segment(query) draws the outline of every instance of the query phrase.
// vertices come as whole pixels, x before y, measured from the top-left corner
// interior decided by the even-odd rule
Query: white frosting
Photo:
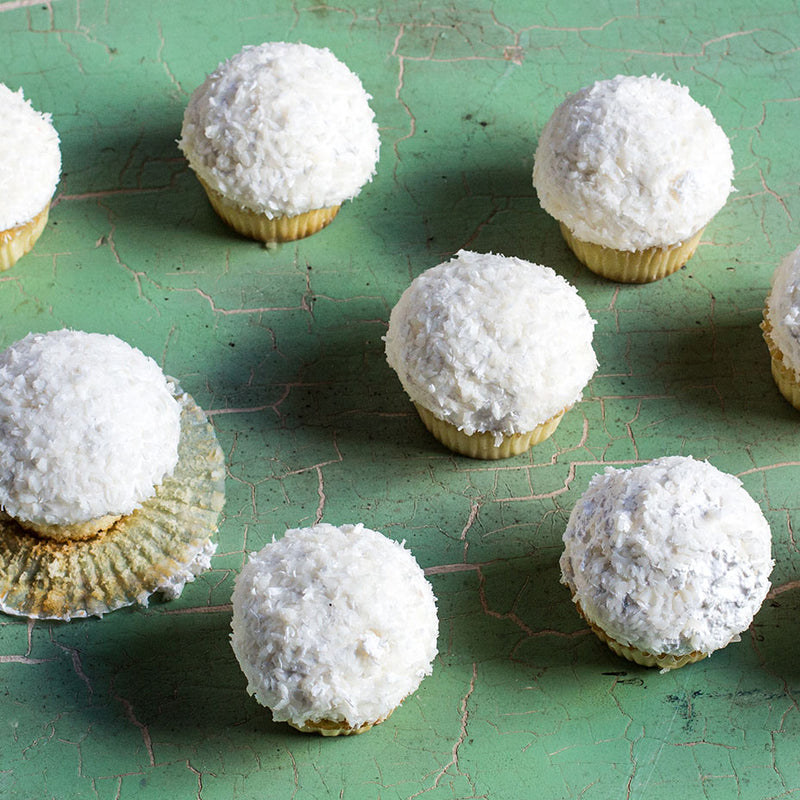
[[[587,618],[619,642],[653,654],[683,655],[697,650],[708,654],[732,642],[748,627],[767,594],[772,566],[770,529],[764,515],[738,479],[691,457],[674,456],[657,459],[646,465],[626,470],[610,468],[595,476],[573,510],[563,537],[565,549],[561,558],[562,582],[569,586]]]
[[[51,199],[60,176],[61,160],[58,135],[51,122],[51,114],[38,112],[24,99],[22,88],[17,93],[0,83],[0,232],[29,222],[46,207]]]
[[[610,80],[600,81],[569,96],[555,111],[541,133],[535,155],[533,179],[543,209],[568,227],[578,239],[619,250],[633,251],[682,243],[704,227],[724,205],[732,187],[733,164],[730,143],[709,110],[692,99],[687,88],[656,77],[618,76]]]
[[[281,42],[268,42],[256,47],[248,47],[219,66],[193,94],[186,110],[179,145],[193,170],[207,185],[241,207],[273,217],[298,215],[307,211],[337,205],[357,195],[363,185],[373,177],[379,153],[378,128],[360,79],[327,49]]]
[[[42,524],[74,524],[106,515],[124,515],[138,507],[176,466],[180,431],[180,409],[168,382],[155,361],[114,336],[61,329],[47,334],[30,334],[0,353],[0,506],[15,519]]]
[[[771,325],[771,338],[782,354],[784,364],[795,372],[796,377],[800,378],[800,246],[794,251],[785,256],[773,274],[771,288],[766,305],[767,318]]]
[[[436,652],[438,621],[433,590],[410,552],[401,544],[359,524],[336,527],[325,523],[309,528],[287,530],[283,538],[268,545],[252,557],[238,577],[233,594],[232,647],[248,682],[248,692],[272,710],[274,721],[289,721],[299,727],[309,721],[329,720],[355,727],[384,718],[429,675]]]
[[[580,399],[585,386],[598,366],[591,342],[595,323],[576,289],[550,268],[516,258],[461,250],[450,261],[423,272],[408,287],[392,311],[385,340],[387,358],[410,398],[466,433],[491,431],[499,441],[503,434],[526,433]]]

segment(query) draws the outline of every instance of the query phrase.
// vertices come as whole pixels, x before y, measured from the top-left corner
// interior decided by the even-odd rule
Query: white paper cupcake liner
[[[178,463],[173,473],[139,509],[121,518],[104,533],[92,539],[62,542],[41,538],[23,528],[11,518],[0,519],[0,611],[35,618],[67,620],[103,614],[134,603],[147,604],[148,598],[162,587],[174,596],[174,584],[192,579],[208,554],[210,541],[217,528],[219,516],[224,503],[225,460],[215,434],[204,413],[187,393],[177,393],[176,398],[181,407],[181,431]]]

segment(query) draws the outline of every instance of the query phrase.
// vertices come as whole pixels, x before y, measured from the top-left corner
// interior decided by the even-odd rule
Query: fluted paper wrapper
[[[66,620],[103,614],[136,603],[146,604],[149,597],[174,576],[186,570],[207,545],[216,531],[224,500],[224,458],[213,429],[203,412],[187,393],[175,396],[181,407],[181,428],[178,463],[172,475],[164,480],[151,498],[131,514],[122,517],[109,529],[95,538],[75,541],[55,541],[38,537],[7,517],[0,521],[0,611],[29,617]]]
[[[394,710],[378,720],[366,722],[357,727],[353,727],[347,724],[346,721],[322,720],[308,720],[304,723],[300,724],[296,723],[290,721],[288,724],[297,730],[306,733],[316,733],[326,737],[358,735],[368,731],[388,718]]]
[[[495,443],[495,435],[491,432],[478,432],[468,434],[460,430],[453,424],[438,418],[429,410],[420,404],[414,403],[419,415],[429,432],[441,443],[456,453],[477,459],[496,460],[522,454],[535,445],[549,438],[557,427],[563,415],[563,411],[545,421],[529,432],[504,435],[499,445]]]
[[[30,221],[21,225],[0,232],[0,271],[6,270],[13,266],[20,258],[31,250],[42,233],[47,223],[49,214],[50,204],[48,203],[46,207]]]
[[[761,326],[764,338],[769,350],[771,359],[771,372],[776,385],[783,396],[795,408],[800,410],[800,387],[794,370],[787,366],[783,355],[772,337],[772,326],[767,315],[769,306],[765,305],[763,319]]]
[[[569,229],[562,223],[560,227],[563,238],[579,260],[593,272],[610,280],[625,283],[646,283],[659,280],[675,272],[688,262],[696,249],[704,229],[699,231],[686,241],[669,247],[653,247],[638,251],[617,250],[581,240],[575,237]]]
[[[708,654],[701,651],[693,651],[687,654],[675,655],[663,653],[655,654],[642,650],[633,646],[624,644],[611,637],[600,627],[587,618],[579,602],[575,601],[576,608],[580,614],[589,625],[593,633],[617,655],[645,667],[657,667],[664,672],[682,667],[688,664],[704,659]]]
[[[237,232],[254,240],[270,243],[289,242],[307,237],[327,226],[338,214],[341,205],[312,210],[295,216],[283,216],[270,218],[261,213],[245,209],[229,201],[222,195],[200,180],[215,211],[222,220]]]

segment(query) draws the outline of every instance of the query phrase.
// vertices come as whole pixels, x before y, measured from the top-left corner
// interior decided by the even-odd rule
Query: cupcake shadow
[[[566,249],[555,221],[540,208],[531,180],[532,158],[503,154],[508,156],[497,163],[482,163],[481,168],[443,161],[436,170],[423,170],[400,174],[396,181],[404,191],[398,192],[395,184],[392,188],[391,212],[386,221],[390,240],[408,242],[427,253],[427,268],[447,259],[460,248],[518,257],[558,268],[552,261],[562,262],[558,266],[572,266],[573,260]]]
[[[210,205],[203,189],[193,174],[177,144],[181,127],[181,114],[170,108],[157,115],[154,111],[148,120],[128,125],[108,125],[77,132],[62,141],[63,174],[56,196],[57,205],[61,194],[71,201],[94,202],[108,210],[119,236],[123,231],[141,243],[146,253],[164,232],[183,230],[192,236],[204,236],[240,238],[219,220]],[[88,162],[85,157],[87,150],[96,155]]]
[[[287,391],[279,406],[283,427],[301,434],[317,431],[317,435],[334,436],[339,449],[350,454],[361,451],[364,456],[371,452],[389,454],[385,448],[395,443],[404,449],[430,447],[443,454],[449,453],[429,436],[385,358],[382,338],[387,326],[378,318],[328,327],[309,339],[309,351],[302,365],[293,376],[287,376]]]
[[[655,391],[663,390],[712,423],[718,424],[736,420],[738,437],[744,436],[742,428],[751,425],[763,426],[764,420],[787,419],[792,416],[792,409],[780,396],[771,376],[769,356],[759,328],[760,315],[749,314],[738,318],[715,323],[713,328],[696,323],[694,327],[658,333],[641,342],[647,351],[663,353],[652,374],[662,387],[653,386]]]
[[[461,661],[494,662],[522,665],[536,673],[573,660],[575,643],[589,638],[589,633],[574,609],[568,590],[560,584],[559,545],[540,546],[534,554],[501,558],[481,564],[476,570],[445,576],[431,576],[439,601],[441,623],[440,646],[443,658]]]
[[[95,641],[82,649],[82,669],[93,690],[85,713],[94,719],[92,725],[124,725],[132,718],[155,742],[193,742],[217,739],[228,742],[256,731],[263,735],[279,731],[268,711],[262,708],[246,693],[246,682],[229,644],[230,613],[225,611],[160,613],[134,611],[114,613],[112,625],[101,640],[99,627],[93,630]]]

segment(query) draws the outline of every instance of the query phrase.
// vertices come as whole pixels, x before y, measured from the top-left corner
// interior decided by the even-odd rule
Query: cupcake
[[[327,49],[280,42],[270,42],[246,48],[219,66],[193,94],[185,112],[179,146],[206,191],[214,209],[226,223],[245,236],[267,242],[290,241],[308,236],[330,223],[345,200],[354,198],[374,174],[379,152],[379,135],[367,94],[357,76]]]
[[[619,282],[642,283],[660,279],[682,267],[694,253],[706,224],[722,208],[732,188],[733,163],[730,142],[709,111],[691,98],[686,88],[657,77],[620,76],[595,83],[568,97],[554,112],[541,133],[534,159],[533,181],[542,207],[559,222],[564,238],[579,260],[595,273]]]
[[[68,619],[102,614],[132,603],[144,604],[155,591],[171,598],[180,595],[184,584],[208,567],[216,545],[212,540],[224,498],[224,462],[216,438],[202,411],[149,357],[114,336],[65,330],[42,334],[30,334],[0,354],[0,611],[37,618]]]
[[[569,587],[576,607],[594,632],[616,653],[640,664],[670,670],[698,660],[736,640],[747,629],[767,594],[772,566],[770,529],[764,515],[738,479],[692,457],[664,457],[628,470],[609,468],[594,477],[572,511],[563,539],[564,551],[560,561],[563,583]]]
[[[31,250],[46,226],[51,200],[60,176],[61,160],[58,135],[52,124],[50,114],[36,112],[24,98],[22,88],[17,93],[0,83],[0,270],[6,270],[15,264],[17,260]]]
[[[552,435],[564,412],[581,398],[582,391],[598,366],[592,346],[594,323],[576,289],[550,268],[516,258],[460,250],[452,260],[427,270],[412,282],[391,312],[385,343],[386,357],[427,428],[440,442],[459,454],[486,459],[498,459],[519,454]]]
[[[770,353],[772,375],[781,393],[795,408],[800,409],[800,247],[783,258],[773,275],[771,289],[765,303],[761,328]]]
[[[233,596],[232,647],[248,683],[246,690],[271,711],[275,722],[286,722],[298,730],[330,736],[362,733],[382,721],[430,674],[436,653],[438,622],[434,595],[418,564],[405,546],[359,524],[338,527],[322,523],[309,528],[292,529],[251,557],[236,580]]]

